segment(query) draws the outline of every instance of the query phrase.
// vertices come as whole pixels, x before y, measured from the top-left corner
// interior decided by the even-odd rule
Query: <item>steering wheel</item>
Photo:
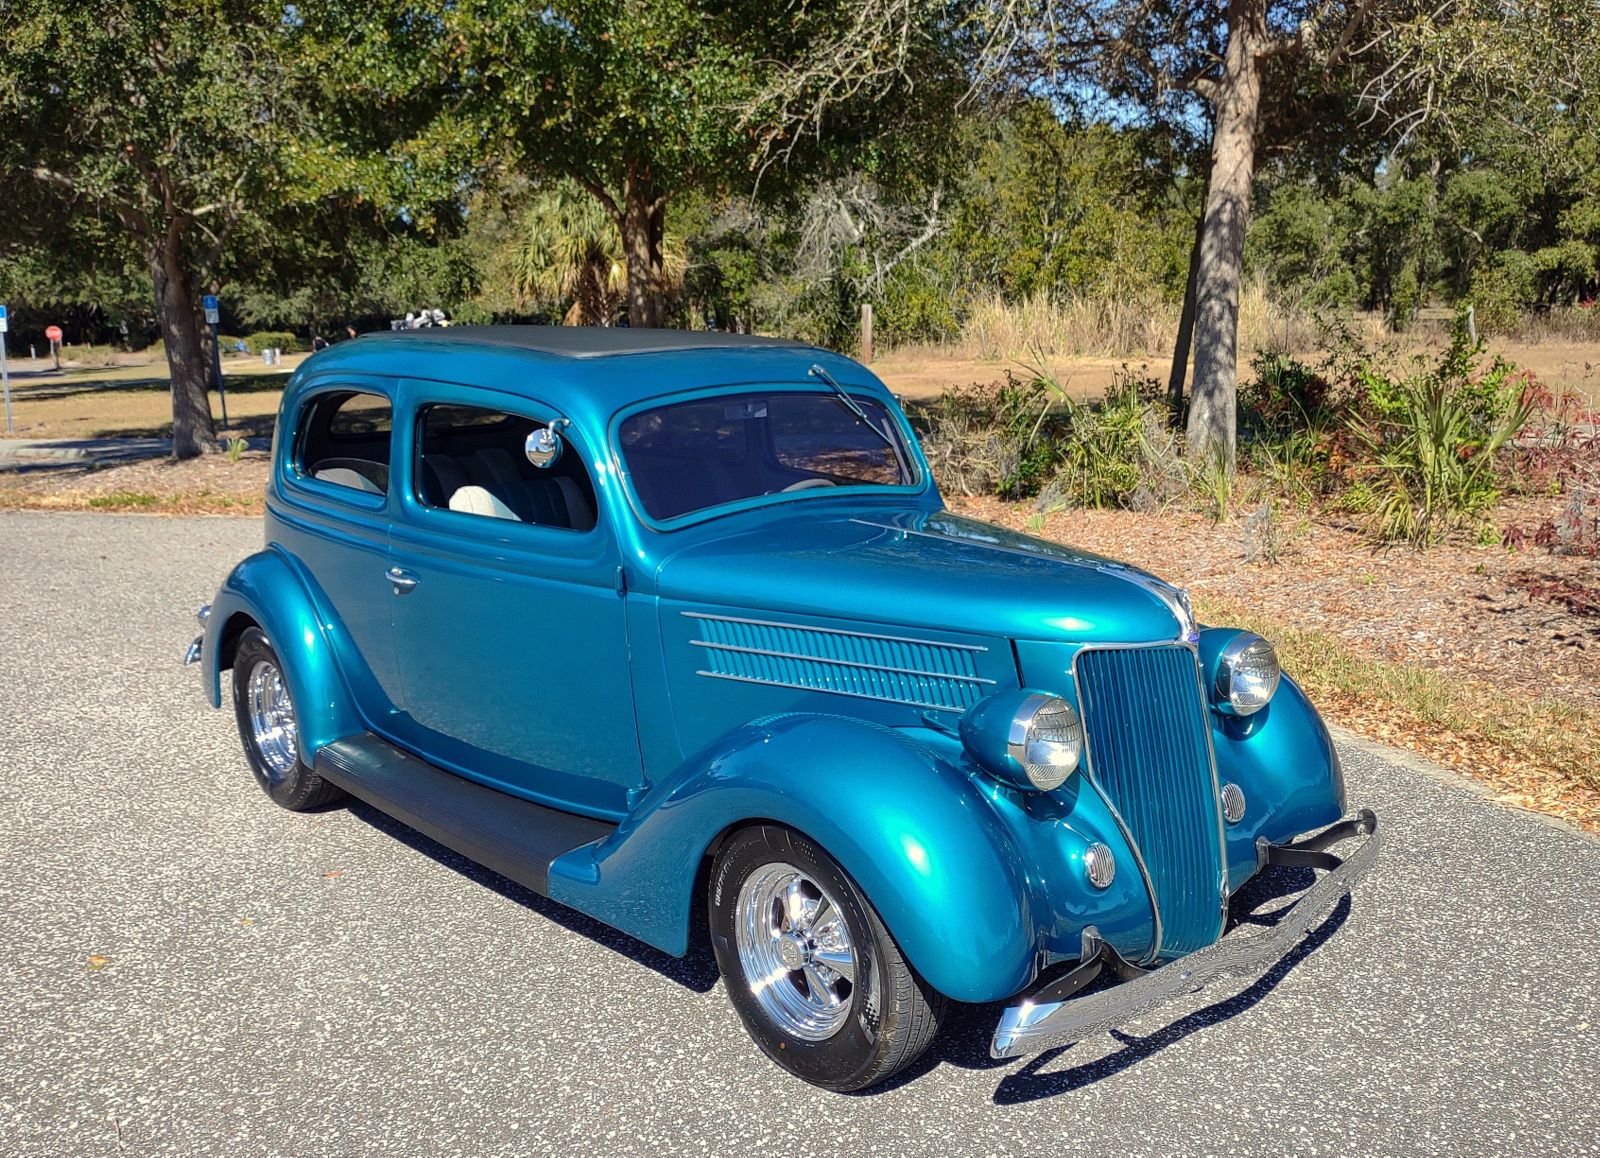
[[[779,493],[786,493],[825,487],[833,487],[838,485],[830,479],[814,477],[800,480],[781,489]]]

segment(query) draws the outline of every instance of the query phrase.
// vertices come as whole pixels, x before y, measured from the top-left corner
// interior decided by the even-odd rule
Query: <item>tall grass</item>
[[[1181,303],[1152,295],[1127,298],[1037,294],[1011,302],[992,292],[977,296],[965,305],[961,332],[949,351],[959,356],[982,360],[1020,359],[1025,356],[1170,357],[1176,339]],[[1304,311],[1286,306],[1260,284],[1251,283],[1242,288],[1238,337],[1244,358],[1260,348],[1299,353],[1314,350],[1318,335],[1315,320]]]
[[[1508,336],[1514,340],[1528,345],[1569,343],[1584,344],[1600,342],[1600,306],[1592,304],[1586,306],[1560,307],[1541,312],[1524,313]]]
[[[1008,302],[993,292],[969,303],[958,344],[967,356],[982,359],[1012,359],[1027,353],[1047,356],[1080,355],[1113,356],[1170,352],[1178,321],[1178,305],[1155,298],[1124,300],[1076,295],[1060,298],[1041,293],[1016,302]]]

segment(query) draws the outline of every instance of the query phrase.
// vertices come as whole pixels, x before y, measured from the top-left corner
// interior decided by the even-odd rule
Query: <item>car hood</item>
[[[658,589],[662,599],[910,626],[923,626],[1029,640],[1138,643],[1176,639],[1193,628],[1181,591],[1145,572],[1097,555],[944,512],[907,511],[842,513],[807,512],[692,545],[668,557],[657,572]]]

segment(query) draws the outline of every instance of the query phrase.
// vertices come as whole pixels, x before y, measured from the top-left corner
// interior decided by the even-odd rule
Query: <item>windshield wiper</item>
[[[846,408],[864,425],[882,440],[889,448],[895,459],[897,470],[904,476],[904,470],[895,440],[883,430],[877,427],[859,404],[824,368],[814,363],[809,370],[809,374],[819,378],[831,387]]]

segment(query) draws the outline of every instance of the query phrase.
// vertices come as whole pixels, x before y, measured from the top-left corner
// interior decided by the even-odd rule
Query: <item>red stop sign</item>
[[[52,342],[60,342],[63,338],[63,332],[59,326],[55,325],[50,325],[45,330],[46,339]]]

